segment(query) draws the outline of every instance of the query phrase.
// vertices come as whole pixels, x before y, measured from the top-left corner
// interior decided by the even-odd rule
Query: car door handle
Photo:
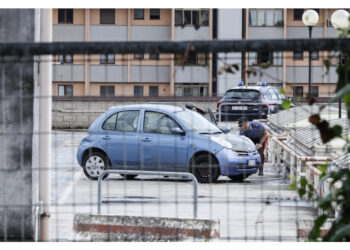
[[[150,142],[152,141],[148,138],[144,138],[142,139],[141,140],[141,141],[146,142]]]
[[[112,138],[108,136],[104,136],[106,137],[102,137],[101,139],[106,140],[110,140]]]

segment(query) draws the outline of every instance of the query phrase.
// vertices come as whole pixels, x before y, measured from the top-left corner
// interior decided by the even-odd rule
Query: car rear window
[[[225,94],[225,98],[236,99],[258,99],[260,95],[260,92],[256,90],[248,89],[233,89],[235,90],[230,90]]]

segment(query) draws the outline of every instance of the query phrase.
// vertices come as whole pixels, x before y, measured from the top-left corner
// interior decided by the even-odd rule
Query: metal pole
[[[50,210],[51,178],[51,174],[50,170],[51,166],[51,110],[52,78],[51,55],[46,55],[44,56],[40,56],[39,77],[40,94],[39,107],[39,185],[39,200],[43,202],[43,213],[41,214],[40,225],[40,241],[50,241]],[[41,42],[52,42],[52,9],[40,9],[40,38]]]
[[[342,99],[343,98],[339,97],[338,104],[338,114],[340,119],[342,115],[341,105],[342,107]],[[340,52],[339,59],[339,65],[343,64],[342,63],[342,52]],[[346,77],[346,73],[345,71],[345,75]]]
[[[309,80],[309,84],[308,89],[309,97],[312,97],[311,88],[311,75],[312,71],[311,64],[311,48],[309,51],[309,78],[308,76]],[[312,35],[312,26],[308,26],[309,30],[309,39],[311,39]]]

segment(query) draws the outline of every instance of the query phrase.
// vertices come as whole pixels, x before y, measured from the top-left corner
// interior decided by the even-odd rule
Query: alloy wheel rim
[[[86,170],[90,176],[94,177],[98,177],[104,170],[105,169],[105,165],[104,161],[101,157],[94,155],[92,156],[90,156],[86,162]]]

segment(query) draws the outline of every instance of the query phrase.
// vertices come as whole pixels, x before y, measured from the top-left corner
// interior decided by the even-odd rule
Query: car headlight
[[[211,141],[212,140],[217,143],[226,148],[231,149],[232,149],[232,144],[224,139],[216,137],[211,137]]]

